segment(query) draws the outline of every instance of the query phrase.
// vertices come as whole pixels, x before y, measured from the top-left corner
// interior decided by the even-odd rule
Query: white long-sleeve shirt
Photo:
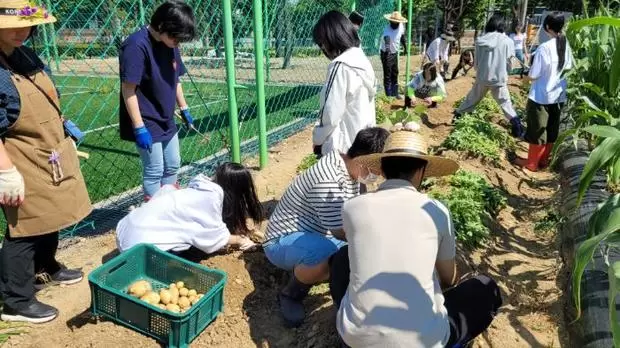
[[[186,250],[193,246],[207,253],[212,253],[228,245],[230,234],[222,218],[222,210],[224,193],[221,187],[203,175],[199,175],[191,180],[187,188],[173,191],[154,196],[150,201],[132,211],[118,223],[116,230],[117,246],[121,252],[141,243],[152,244],[164,251],[181,251]]]
[[[328,67],[327,79],[320,94],[320,104],[319,119],[316,124],[313,133],[313,145],[322,145],[322,154],[327,154],[333,151],[338,151],[345,154],[352,144],[358,132],[362,129],[376,125],[375,103],[376,89],[376,78],[372,65],[364,53],[360,48],[355,47],[346,51],[331,62]]]
[[[450,46],[448,41],[444,40],[439,37],[432,41],[429,45],[427,49],[426,53],[428,57],[432,62],[439,61],[449,61],[449,50]]]

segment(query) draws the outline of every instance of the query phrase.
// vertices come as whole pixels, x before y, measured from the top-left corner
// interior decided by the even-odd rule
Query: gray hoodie
[[[513,55],[513,46],[510,38],[503,33],[495,32],[485,34],[477,39],[475,47],[475,63],[477,72],[476,76],[477,82],[487,86],[506,86],[508,79],[508,66],[510,57]]]

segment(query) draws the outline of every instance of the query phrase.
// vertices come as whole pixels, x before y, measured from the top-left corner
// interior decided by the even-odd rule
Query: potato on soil
[[[142,280],[135,282],[129,286],[128,291],[130,295],[140,298],[146,294],[147,292],[152,290],[151,284],[147,281],[145,280]]]
[[[190,291],[186,288],[180,288],[179,291],[180,296],[184,296],[187,297],[189,292]]]

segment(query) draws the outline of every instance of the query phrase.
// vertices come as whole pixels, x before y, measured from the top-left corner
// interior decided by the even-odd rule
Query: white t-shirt
[[[323,157],[313,166],[294,179],[281,198],[269,220],[266,232],[266,241],[296,232],[310,232],[330,235],[331,231],[342,229],[342,218],[341,214],[343,203],[359,194],[359,184],[351,178],[347,171],[345,162],[337,151],[332,151]]]
[[[387,25],[384,30],[381,39],[380,51],[386,51],[385,37],[389,37],[390,42],[389,47],[389,53],[398,53],[400,48],[400,42],[402,37],[405,33],[405,29],[404,24],[400,23],[397,29],[392,29],[391,25]]]
[[[455,237],[449,213],[444,205],[415,190],[407,180],[388,180],[382,184],[378,191],[362,195],[345,203],[343,210],[343,226],[347,237],[350,268],[350,282],[337,315],[337,330],[348,346],[366,348],[407,347],[443,348],[451,336],[447,310],[444,305],[444,298],[435,269],[436,260],[450,260],[455,258]]]
[[[427,50],[427,54],[429,58],[433,62],[438,60],[443,61],[448,61],[449,57],[449,49],[450,47],[449,42],[440,38],[436,38],[436,39],[432,41]]]
[[[538,46],[534,54],[534,60],[529,72],[529,77],[533,79],[528,98],[537,103],[543,105],[547,105],[566,102],[567,96],[567,80],[561,75],[565,71],[571,69],[573,64],[572,51],[568,42],[567,42],[565,54],[565,63],[563,69],[558,70],[558,66],[559,58],[557,52],[557,40],[554,38]]]
[[[181,251],[186,250],[193,246],[207,253],[212,253],[228,245],[230,234],[222,218],[222,210],[224,193],[221,187],[203,175],[199,175],[190,181],[187,188],[163,193],[158,192],[150,201],[132,211],[118,223],[116,230],[117,247],[122,252],[140,243],[152,244],[162,250]]]
[[[514,42],[515,50],[523,50],[525,38],[525,35],[521,33],[522,34],[516,34],[514,33],[510,35],[510,37],[513,41]]]

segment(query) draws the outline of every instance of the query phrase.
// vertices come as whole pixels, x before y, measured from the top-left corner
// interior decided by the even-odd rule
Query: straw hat
[[[384,18],[391,22],[403,23],[407,23],[407,19],[404,17],[403,17],[401,13],[397,11],[395,11],[390,14],[386,14],[385,13]]]
[[[381,172],[381,159],[388,157],[408,157],[421,159],[427,161],[424,177],[438,177],[453,174],[458,170],[459,166],[456,162],[450,159],[437,156],[429,155],[427,150],[428,146],[422,135],[416,131],[406,130],[399,130],[391,134],[386,141],[383,152],[379,153],[362,156],[355,158],[355,161],[375,172]]]
[[[43,24],[52,23],[56,22],[56,18],[47,11],[44,6],[37,6],[32,2],[25,0],[0,0],[0,29],[15,28],[23,28],[35,26]]]

